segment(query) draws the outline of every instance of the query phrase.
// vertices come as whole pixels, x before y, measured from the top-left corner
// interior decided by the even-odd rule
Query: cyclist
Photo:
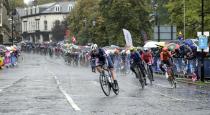
[[[100,48],[98,48],[97,44],[93,44],[92,46],[91,44],[91,58],[96,58],[96,63],[95,67],[96,65],[96,70],[101,73],[102,71],[101,65],[102,66],[106,64],[108,64],[108,69],[110,70],[112,78],[114,81],[114,85],[115,90],[119,90],[115,87],[116,85],[117,87],[118,83],[116,79],[116,75],[114,71],[114,66],[110,56],[108,56],[110,55],[106,53],[104,49]]]
[[[136,51],[134,47],[131,47],[130,50],[130,54],[131,52],[130,57],[130,65],[131,63],[130,67],[131,71],[135,73],[137,79],[138,78],[137,74],[138,75],[136,71],[135,70],[136,66],[139,65],[141,72],[143,75],[143,77],[145,81],[145,85],[147,85],[146,81],[146,77],[145,70],[141,57],[138,51]]]
[[[160,59],[161,61],[160,68],[166,75],[166,72],[164,68],[163,67],[164,63],[165,64],[170,67],[172,66],[172,59],[171,61],[172,57],[171,52],[167,50],[169,49],[166,47],[165,46],[162,50],[162,52],[160,54]]]
[[[150,70],[152,74],[151,73],[152,77],[152,81],[154,81],[153,74],[152,66],[153,60],[152,52],[147,48],[144,48],[144,51],[141,56],[142,60],[147,64],[148,64]]]

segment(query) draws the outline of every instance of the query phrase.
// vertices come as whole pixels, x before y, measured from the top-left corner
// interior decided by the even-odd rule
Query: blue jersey
[[[131,53],[130,56],[130,60],[134,62],[132,63],[137,63],[141,62],[141,58],[139,52],[133,52],[135,53]]]

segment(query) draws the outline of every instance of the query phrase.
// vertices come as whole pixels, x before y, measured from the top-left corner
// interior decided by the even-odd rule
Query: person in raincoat
[[[16,61],[17,59],[14,52],[15,51],[11,52],[11,58],[10,56],[11,61],[10,59],[11,65],[13,68],[16,64]]]
[[[10,51],[8,49],[5,53],[4,65],[8,68],[10,65]]]
[[[4,65],[4,53],[2,52],[0,52],[0,69],[2,69]]]

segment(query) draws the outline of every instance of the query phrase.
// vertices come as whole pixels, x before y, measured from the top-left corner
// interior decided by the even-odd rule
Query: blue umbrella
[[[184,44],[190,46],[194,45],[193,41],[190,39],[186,39],[184,42]]]

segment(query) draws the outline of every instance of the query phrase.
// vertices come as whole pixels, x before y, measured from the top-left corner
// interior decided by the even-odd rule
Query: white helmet
[[[148,48],[144,48],[144,51],[148,51],[149,49]]]
[[[98,48],[97,44],[93,44],[92,43],[91,48],[92,51],[97,49]]]

